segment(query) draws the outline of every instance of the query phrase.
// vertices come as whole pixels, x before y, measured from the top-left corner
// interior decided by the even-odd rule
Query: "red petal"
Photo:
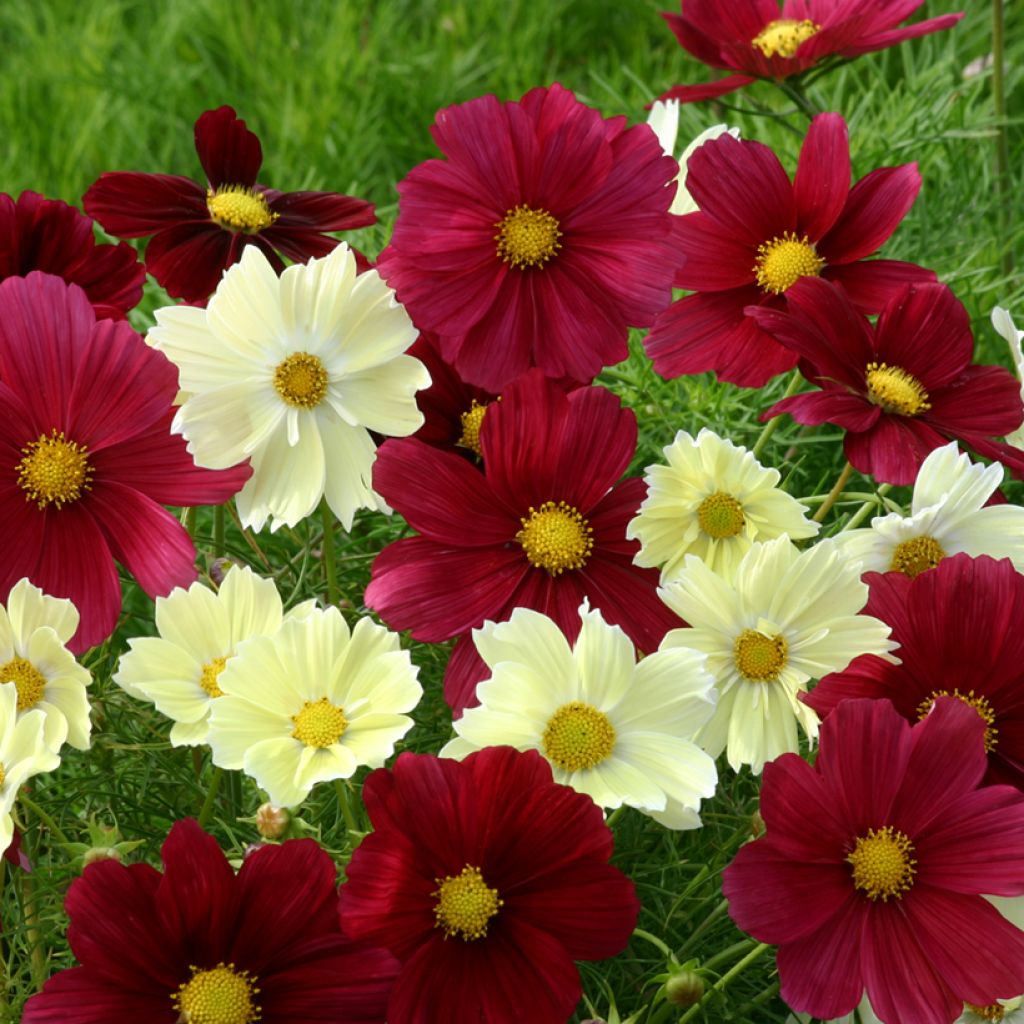
[[[845,48],[841,52],[843,57],[853,57],[891,47],[908,39],[915,38],[951,27],[964,17],[964,12],[958,12],[923,21],[907,27],[880,33],[863,38],[855,44]]]
[[[844,452],[851,464],[860,472],[874,477],[876,481],[902,485],[912,484],[922,463],[929,453],[946,442],[946,438],[921,419],[913,419],[882,413],[870,429],[857,433],[848,433],[844,440]]]
[[[797,216],[796,233],[815,242],[828,232],[838,218],[845,205],[850,188],[850,162],[848,128],[845,121],[839,114],[819,114],[813,119],[803,144],[793,185]]]
[[[946,387],[930,392],[931,409],[922,415],[922,419],[939,429],[954,436],[971,435],[1002,436],[1014,430],[1024,419],[1024,408],[1021,403],[1020,382],[1004,367],[971,365]]]
[[[820,774],[797,755],[785,754],[765,764],[760,800],[760,811],[775,850],[785,850],[793,860],[826,862],[834,857],[848,833],[848,827],[836,814]]]
[[[806,425],[819,425],[823,423],[832,423],[850,431],[861,432],[870,430],[882,415],[880,409],[858,395],[845,393],[835,390],[824,390],[782,399],[760,416],[762,421],[788,412],[796,422]]]
[[[755,281],[754,264],[756,253],[751,246],[724,233],[716,220],[699,211],[681,217],[676,232],[686,261],[676,276],[676,287],[699,291],[719,291],[752,285]]]
[[[476,696],[477,683],[490,676],[491,670],[481,658],[476,648],[471,635],[467,633],[458,638],[447,663],[444,678],[444,698],[452,710],[454,719],[460,718],[466,708],[478,706],[480,702]]]
[[[658,99],[664,101],[675,99],[682,103],[697,102],[717,98],[737,90],[754,82],[756,79],[747,75],[735,74],[726,76],[716,81],[696,85],[676,86],[660,95]]]
[[[224,270],[239,258],[243,243],[238,236],[219,227],[211,221],[183,223],[160,231],[149,243],[145,256],[147,269],[170,294],[191,303],[206,301],[219,284]]]
[[[195,121],[194,134],[196,150],[211,187],[215,190],[222,185],[233,185],[251,187],[255,184],[262,162],[262,151],[258,137],[247,129],[245,121],[238,118],[233,108],[227,105],[205,112]]]
[[[352,230],[374,224],[376,220],[373,204],[358,198],[339,193],[315,191],[300,191],[281,194],[269,203],[270,210],[280,215],[273,226],[263,231],[263,236],[277,244],[277,236],[295,229],[307,229],[319,232]]]
[[[29,999],[21,1018],[22,1024],[137,1024],[140,1020],[157,1024],[175,1024],[179,1014],[171,1008],[170,993],[176,990],[177,982],[168,990],[154,987],[153,992],[139,992],[138,976],[133,978],[134,990],[126,990],[123,980],[112,982],[85,968],[78,967],[60,971],[47,981],[42,992]]]
[[[131,172],[106,172],[84,193],[83,203],[86,213],[100,223],[107,233],[120,238],[133,238],[151,235],[163,229],[183,223],[209,219],[205,192],[199,184],[185,177]]]
[[[873,315],[879,313],[883,308],[905,285],[928,283],[936,281],[934,272],[907,262],[883,259],[873,259],[826,267],[821,274],[823,278],[841,285],[852,303],[863,312]]]

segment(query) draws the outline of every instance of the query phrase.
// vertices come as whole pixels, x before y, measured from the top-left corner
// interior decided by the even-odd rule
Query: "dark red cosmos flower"
[[[374,829],[353,853],[340,894],[341,927],[348,936],[388,948],[402,964],[388,1007],[387,1019],[404,1024],[463,1022],[564,1024],[581,996],[576,960],[606,959],[624,949],[637,920],[640,905],[630,880],[609,864],[614,839],[594,801],[553,781],[549,764],[535,751],[520,753],[509,747],[491,747],[470,755],[462,761],[403,752],[391,770],[379,769],[368,776],[362,793]]]
[[[247,856],[237,876],[214,840],[191,819],[174,824],[162,848],[163,874],[146,864],[125,865],[109,859],[93,863],[71,885],[64,905],[70,918],[68,941],[81,966],[59,972],[26,1005],[22,1024],[256,1024],[314,1024],[380,1024],[398,965],[386,951],[346,940],[338,927],[335,865],[329,855],[310,839],[291,840],[279,846],[263,846]]]
[[[122,319],[141,299],[146,269],[138,262],[134,248],[124,242],[113,245],[96,243],[92,220],[65,202],[46,198],[32,191],[24,191],[16,200],[0,192],[0,280],[13,276],[25,276],[34,269],[55,275],[84,289],[99,319]]]
[[[777,945],[782,997],[791,1008],[828,1020],[851,1012],[866,991],[875,1014],[889,1023],[948,1024],[960,1015],[965,1001],[982,1007],[1024,991],[1024,934],[1008,922],[981,894],[1015,896],[1024,893],[1024,796],[1010,786],[979,786],[986,770],[983,720],[959,701],[940,697],[927,717],[912,728],[887,701],[844,700],[821,726],[819,754],[813,767],[796,754],[785,754],[765,766],[760,808],[767,835],[743,847],[723,875],[723,889],[736,925],[762,941]]]
[[[900,573],[866,574],[871,594],[863,613],[880,618],[893,628],[892,638],[899,642],[899,665],[868,654],[855,659],[844,671],[827,675],[803,700],[823,717],[832,713],[841,700],[858,697],[889,700],[910,723],[925,716],[939,696],[954,696],[975,709],[985,722],[985,746],[989,756],[986,783],[1007,783],[1024,792],[1024,630],[1024,576],[1015,571],[1011,561],[961,555],[941,559],[939,565],[912,580]]]
[[[912,484],[928,452],[954,439],[1007,466],[1017,476],[1024,474],[1024,452],[991,438],[1015,431],[1024,416],[1019,382],[1003,367],[971,365],[974,343],[967,312],[948,287],[936,282],[905,286],[886,304],[874,325],[858,311],[843,290],[823,280],[808,279],[796,283],[789,292],[787,312],[759,308],[748,310],[757,323],[799,356],[801,373],[822,390],[781,400],[761,416],[763,420],[787,411],[801,424],[833,423],[846,430],[843,450],[856,470],[892,484]]]
[[[368,226],[376,221],[372,203],[342,194],[313,191],[281,193],[256,182],[263,160],[260,142],[229,105],[202,113],[195,125],[195,146],[208,182],[204,185],[179,175],[106,172],[83,195],[84,208],[111,234],[126,239],[154,235],[145,252],[146,268],[171,295],[192,302],[205,302],[219,283],[223,270],[237,262],[245,245],[258,245],[279,273],[284,265],[278,253],[298,263],[328,254],[339,242],[324,233]]]
[[[430,643],[463,636],[446,670],[445,698],[457,713],[475,703],[475,685],[488,671],[479,658],[468,657],[473,648],[469,631],[487,620],[503,621],[520,605],[552,617],[572,641],[580,628],[578,609],[585,596],[611,623],[621,626],[643,652],[655,651],[666,632],[682,623],[657,597],[658,572],[632,565],[638,542],[625,540],[625,529],[647,493],[644,482],[634,478],[615,484],[632,459],[636,443],[636,417],[611,392],[592,386],[566,394],[535,369],[518,380],[488,409],[481,428],[483,473],[455,454],[441,451],[413,439],[388,440],[378,451],[373,477],[373,488],[421,534],[392,543],[375,560],[364,600],[394,629],[411,631],[415,639]]]
[[[648,126],[626,127],[625,118],[606,119],[557,84],[531,90],[519,101],[501,103],[492,94],[440,111],[431,134],[448,159],[427,161],[412,170],[398,186],[401,203],[391,242],[380,258],[379,269],[417,325],[440,336],[443,356],[467,381],[496,393],[529,368],[537,365],[548,375],[589,383],[603,367],[626,359],[628,326],[648,326],[670,300],[673,274],[681,261],[669,212],[678,165],[664,154]]]
[[[949,28],[963,17],[963,13],[949,14],[897,29],[925,0],[784,0],[781,10],[776,0],[685,0],[680,14],[662,13],[681,45],[693,56],[710,66],[737,72],[714,82],[672,88],[660,98],[691,102],[719,97],[760,79],[782,80],[801,73],[831,56],[849,59],[898,44],[905,40]]]
[[[173,365],[122,321],[97,320],[84,291],[57,278],[34,271],[25,278],[10,278],[0,284],[0,532],[5,550],[0,565],[0,601],[20,578],[27,577],[50,596],[70,598],[82,616],[69,647],[79,653],[113,633],[122,601],[115,557],[152,597],[196,580],[194,545],[181,525],[162,505],[218,504],[237,492],[251,473],[248,463],[222,472],[196,468],[182,438],[170,432],[178,375]]]
[[[658,373],[667,378],[714,369],[721,379],[743,386],[760,387],[774,376],[795,366],[798,357],[771,337],[744,311],[753,305],[784,309],[789,289],[804,276],[819,276],[840,283],[863,312],[874,314],[908,281],[934,281],[933,272],[898,260],[865,260],[890,237],[919,194],[921,178],[915,163],[873,170],[852,187],[847,124],[838,113],[815,116],[803,144],[795,177],[792,183],[775,154],[762,144],[725,135],[704,144],[689,159],[686,185],[700,209],[679,219],[677,231],[687,259],[674,283],[695,293],[679,299],[659,315],[644,345]]]

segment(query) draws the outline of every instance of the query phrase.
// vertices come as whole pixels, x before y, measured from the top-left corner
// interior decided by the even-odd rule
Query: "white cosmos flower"
[[[250,458],[254,473],[235,500],[243,526],[260,530],[269,517],[272,529],[294,525],[314,511],[322,496],[347,530],[358,508],[387,509],[370,484],[376,446],[370,431],[392,436],[409,436],[424,422],[413,395],[431,382],[423,363],[405,354],[418,332],[375,269],[357,275],[354,254],[344,242],[325,257],[289,267],[279,277],[259,247],[247,246],[239,262],[227,270],[206,310],[181,305],[158,310],[150,339],[178,368],[180,386],[186,397],[173,420],[173,429],[184,436],[197,465],[220,470]]]
[[[688,555],[684,572],[658,591],[663,600],[691,626],[669,631],[661,647],[689,647],[705,653],[720,695],[714,716],[695,738],[714,757],[726,749],[728,762],[734,770],[747,763],[756,774],[769,759],[798,750],[797,722],[812,740],[817,734],[819,721],[815,712],[797,698],[811,680],[845,668],[854,658],[867,653],[884,655],[897,645],[888,639],[891,627],[875,617],[858,614],[867,602],[868,588],[860,579],[859,565],[844,558],[834,543],[826,539],[802,553],[785,537],[754,544],[740,563],[732,583],[715,574],[697,556]]]
[[[153,702],[159,711],[174,721],[170,734],[172,746],[205,744],[209,714],[214,701],[221,696],[218,677],[243,640],[276,632],[284,619],[281,599],[273,582],[258,576],[248,567],[234,567],[228,571],[220,588],[216,593],[198,580],[187,589],[175,588],[169,596],[156,599],[155,622],[159,636],[129,639],[129,651],[122,655],[113,680],[135,697]],[[314,602],[308,601],[291,610],[287,617],[301,617],[313,609]]]
[[[984,505],[1003,481],[1004,469],[998,462],[988,466],[972,463],[968,455],[960,453],[953,442],[931,452],[923,462],[914,485],[910,515],[905,517],[897,513],[874,518],[870,528],[847,531],[836,536],[836,542],[847,556],[862,563],[862,572],[901,571],[912,578],[937,564],[943,557],[961,553],[1011,559],[1018,570],[1024,570],[1024,508],[1010,504]]]
[[[718,124],[703,131],[685,148],[679,158],[680,172],[677,178],[678,188],[669,212],[678,215],[684,215],[695,211],[699,208],[685,187],[688,160],[695,150],[706,142],[718,137],[727,132],[738,139],[741,131],[737,128],[730,128],[724,124]],[[680,104],[678,100],[661,101],[657,100],[652,105],[647,121],[654,131],[663,150],[668,156],[673,156],[678,132]]]
[[[995,330],[1008,342],[1018,378],[1022,381],[1021,395],[1024,401],[1024,350],[1021,345],[1024,340],[1024,332],[1017,329],[1009,311],[996,305],[991,312],[991,321]],[[1006,442],[1018,448],[1024,449],[1024,422],[1019,428],[1011,434],[1006,436]]]
[[[45,742],[53,757],[45,771],[53,770],[59,762],[59,751],[64,742],[80,750],[89,749],[91,728],[86,688],[91,682],[90,672],[79,664],[65,646],[79,625],[79,614],[70,600],[48,596],[24,577],[10,591],[6,608],[0,605],[0,690],[16,691],[18,714],[37,709],[45,715]]]
[[[379,767],[393,752],[395,744],[414,724],[408,715],[423,694],[408,653],[399,648],[399,636],[363,617],[351,631],[336,607],[287,620],[272,637],[255,637],[243,643],[217,679],[224,695],[214,702],[210,717],[208,739],[214,763],[225,768],[242,768],[267,794],[271,803],[287,807],[302,802],[317,782],[350,777],[360,765]]]
[[[59,764],[59,758],[48,746],[45,739],[46,713],[40,709],[18,712],[18,693],[13,686],[0,686],[0,856],[9,847],[13,836],[13,824],[11,812],[21,786],[29,777],[52,770]]]
[[[647,496],[627,528],[626,538],[639,540],[642,548],[633,558],[640,567],[661,567],[663,584],[681,573],[687,554],[698,555],[715,572],[729,578],[754,541],[762,541],[788,534],[793,540],[816,535],[820,526],[807,518],[805,506],[778,488],[779,471],[761,466],[752,453],[704,427],[695,439],[688,433],[680,430],[672,443],[663,449],[667,465],[655,464],[646,468]]]
[[[671,829],[698,827],[700,800],[712,796],[718,778],[713,760],[691,742],[694,734],[709,718],[714,708],[714,681],[704,666],[704,657],[691,649],[654,652],[637,663],[634,646],[620,627],[607,624],[599,611],[585,603],[579,608],[583,626],[573,647],[550,617],[518,607],[506,623],[487,622],[472,634],[478,651],[491,670],[491,676],[477,686],[480,706],[469,709],[453,724],[458,735],[441,750],[440,755],[459,758],[488,745],[511,745],[520,750],[538,750],[551,764],[554,779],[588,795],[601,807],[634,806]]]

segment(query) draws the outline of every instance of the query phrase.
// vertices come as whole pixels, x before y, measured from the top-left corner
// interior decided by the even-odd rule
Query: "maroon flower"
[[[953,438],[986,456],[1005,463],[1017,477],[1024,474],[1024,452],[991,438],[1015,431],[1024,417],[1019,384],[1003,367],[972,365],[973,339],[966,310],[946,285],[931,283],[904,286],[886,305],[874,326],[855,307],[843,290],[821,280],[808,279],[796,283],[787,295],[788,312],[751,308],[751,317],[800,357],[800,372],[822,390],[781,400],[762,415],[763,420],[787,411],[802,424],[833,423],[845,429],[844,451],[853,468],[890,484],[911,484],[927,454]]]
[[[346,940],[337,926],[336,868],[329,855],[312,840],[302,839],[259,848],[247,856],[237,877],[216,843],[192,820],[176,822],[162,848],[164,874],[145,864],[124,865],[110,859],[92,863],[71,885],[64,905],[70,918],[68,941],[81,966],[58,972],[26,1006],[22,1024],[220,1024],[306,1024],[380,1024],[398,965],[386,951]]]
[[[457,712],[475,703],[475,685],[487,673],[467,634],[488,619],[502,621],[519,605],[539,611],[555,620],[571,640],[580,630],[578,608],[585,596],[612,623],[620,625],[643,652],[656,650],[666,631],[682,623],[657,597],[658,572],[632,565],[638,542],[625,540],[625,528],[646,495],[643,480],[633,478],[613,486],[630,463],[636,444],[636,419],[609,391],[592,386],[566,394],[535,369],[509,387],[500,403],[491,404],[482,426],[483,473],[458,456],[409,439],[387,441],[377,452],[373,488],[421,534],[391,544],[376,558],[364,600],[394,629],[409,630],[417,641],[435,642],[463,635],[446,671],[445,698]]]
[[[602,367],[626,359],[628,326],[648,326],[671,298],[672,276],[681,261],[669,212],[678,165],[664,154],[648,126],[626,128],[624,117],[606,120],[558,84],[532,90],[517,102],[500,103],[492,94],[440,111],[431,134],[447,158],[419,164],[398,186],[401,206],[391,242],[378,267],[420,328],[440,335],[443,356],[465,380],[496,393],[529,368],[538,365],[546,375],[589,383]]]
[[[9,195],[0,193],[0,280],[13,276],[23,277],[35,269],[52,274],[81,287],[93,305],[97,318],[122,319],[141,299],[146,270],[138,261],[135,251],[128,243],[96,244],[93,221],[63,201],[47,199],[35,192],[25,191],[15,200]]]
[[[462,1022],[565,1024],[582,992],[574,960],[613,957],[626,946],[640,910],[632,882],[609,864],[614,838],[591,799],[553,781],[549,764],[535,751],[520,753],[508,747],[494,747],[469,755],[463,762],[403,752],[392,770],[378,769],[367,778],[363,794],[374,829],[354,852],[340,895],[341,922],[346,935],[388,948],[402,964],[388,1007],[387,1020],[407,1024]]]
[[[963,17],[963,13],[949,14],[901,28],[896,28],[921,6],[924,0],[786,0],[781,9],[775,0],[684,0],[680,14],[662,13],[681,45],[692,55],[709,66],[737,72],[714,82],[672,88],[660,98],[691,102],[719,97],[760,79],[782,80],[797,75],[832,56],[847,59],[884,49],[912,38],[949,28]]]
[[[0,602],[19,578],[27,577],[49,595],[70,598],[82,616],[69,647],[78,653],[111,635],[122,603],[115,557],[152,597],[196,580],[195,549],[185,529],[162,505],[218,504],[237,492],[251,473],[248,463],[219,472],[196,467],[181,437],[170,433],[178,375],[173,365],[122,321],[97,320],[84,291],[50,275],[34,272],[23,278],[10,278],[0,284],[0,532],[5,550],[0,565]]]
[[[741,848],[722,878],[730,912],[738,926],[762,941],[777,945],[782,998],[795,1010],[829,1020],[851,1012],[866,991],[873,1009],[883,1021],[919,1024],[950,1024],[961,1012],[965,1001],[982,1007],[1024,992],[1024,935],[980,895],[1016,896],[1024,892],[1024,796],[1009,785],[978,788],[986,769],[983,720],[959,701],[941,697],[925,720],[912,727],[885,701],[847,700],[822,723],[819,754],[813,767],[796,754],[785,754],[765,767],[760,807],[767,835]]]
[[[935,274],[912,264],[893,260],[865,260],[890,237],[915,200],[922,182],[916,164],[876,169],[850,187],[850,162],[847,125],[839,114],[821,114],[814,119],[805,138],[793,183],[772,151],[764,145],[723,135],[700,146],[688,161],[687,186],[700,209],[679,219],[678,232],[687,260],[676,277],[676,285],[693,291],[660,314],[644,345],[658,373],[667,378],[714,369],[723,381],[759,388],[775,375],[796,366],[797,356],[774,340],[745,311],[754,305],[785,309],[789,289],[804,276],[819,276],[842,284],[860,310],[874,315],[907,281],[933,281]]]
[[[206,186],[178,175],[109,172],[101,175],[82,198],[86,211],[116,237],[133,238],[154,235],[145,252],[146,268],[170,294],[190,302],[203,302],[214,292],[224,269],[237,262],[245,245],[258,245],[279,273],[284,265],[278,253],[298,263],[325,255],[339,243],[324,233],[364,227],[376,222],[372,203],[337,193],[308,191],[281,193],[256,182],[263,160],[260,142],[229,105],[203,113],[195,123],[195,146],[207,180]]]

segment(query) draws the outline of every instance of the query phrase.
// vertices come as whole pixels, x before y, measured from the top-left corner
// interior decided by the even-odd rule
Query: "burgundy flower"
[[[842,284],[855,304],[865,313],[876,314],[906,281],[934,281],[935,274],[912,264],[893,260],[865,260],[890,237],[915,200],[922,182],[916,164],[875,169],[852,186],[847,125],[839,114],[821,114],[813,120],[803,144],[795,178],[792,183],[775,154],[763,144],[723,135],[700,146],[688,161],[687,187],[700,209],[679,219],[677,230],[687,259],[676,277],[676,285],[693,291],[660,314],[644,345],[658,373],[667,378],[715,369],[720,379],[744,386],[761,387],[775,375],[796,366],[797,356],[774,340],[746,311],[754,305],[785,309],[790,288],[801,278],[819,276]]]
[[[195,549],[185,529],[162,505],[218,504],[237,492],[251,473],[248,464],[217,472],[196,467],[181,437],[169,433],[178,381],[175,367],[122,321],[98,320],[83,290],[56,277],[34,271],[25,278],[10,278],[0,284],[0,531],[5,549],[0,565],[0,601],[20,577],[27,577],[50,596],[70,598],[81,615],[79,629],[68,646],[78,653],[111,635],[122,603],[115,559],[122,563],[152,597],[196,580]]]
[[[723,888],[735,923],[759,940],[777,945],[781,995],[791,1008],[828,1020],[851,1012],[866,991],[875,1013],[887,1023],[948,1024],[960,1015],[965,1001],[983,1007],[1024,992],[1024,934],[1008,922],[981,894],[1015,896],[1024,893],[1024,796],[1009,785],[978,788],[986,769],[983,720],[959,701],[941,697],[924,720],[912,727],[886,701],[846,700],[822,724],[819,753],[813,768],[796,754],[785,754],[765,767],[760,807],[767,835],[743,847],[724,873]]]
[[[655,651],[666,631],[682,623],[657,597],[658,572],[632,565],[638,542],[625,540],[625,528],[646,495],[643,480],[631,478],[613,487],[630,462],[636,446],[636,419],[609,391],[592,386],[566,394],[535,369],[508,388],[501,402],[490,405],[482,426],[483,473],[456,455],[412,439],[390,440],[379,449],[374,471],[373,488],[421,534],[392,543],[376,558],[364,600],[394,629],[411,631],[417,641],[436,642],[463,635],[446,671],[445,698],[457,712],[476,703],[474,690],[487,671],[475,653],[469,631],[488,619],[502,621],[521,605],[552,617],[572,641],[580,628],[578,608],[585,596],[612,623],[621,626],[643,652]]]
[[[16,200],[0,192],[0,280],[13,276],[24,277],[34,269],[55,275],[82,288],[93,305],[97,318],[122,319],[141,299],[146,269],[138,262],[134,248],[124,242],[113,245],[96,243],[92,220],[64,201],[47,199],[35,192],[25,191]]]
[[[664,154],[648,126],[626,128],[624,117],[606,120],[558,84],[532,90],[517,102],[499,102],[492,94],[440,111],[431,134],[447,158],[419,164],[399,185],[400,208],[391,243],[380,258],[379,268],[420,328],[440,335],[442,355],[465,380],[496,393],[529,368],[537,365],[548,375],[589,383],[602,367],[626,359],[628,326],[648,326],[671,298],[672,277],[681,260],[672,232],[671,204],[678,165]]]
[[[284,265],[278,253],[298,263],[328,254],[339,242],[324,233],[364,227],[376,222],[372,203],[337,193],[309,191],[281,193],[256,182],[263,160],[260,142],[229,105],[203,113],[195,123],[195,146],[207,180],[206,186],[179,175],[109,172],[102,174],[83,196],[84,209],[111,234],[125,238],[153,236],[145,252],[146,268],[170,294],[190,302],[203,302],[214,292],[224,269],[237,262],[245,245],[258,245],[279,273]]]
[[[1024,474],[1024,452],[990,438],[1014,431],[1024,416],[1018,381],[1003,367],[972,365],[973,339],[966,310],[946,285],[931,283],[904,286],[886,305],[874,326],[858,311],[843,290],[823,280],[806,279],[795,284],[787,296],[788,312],[760,308],[749,311],[758,324],[799,356],[801,373],[822,390],[783,399],[762,415],[762,420],[787,411],[801,424],[833,423],[845,429],[844,451],[854,469],[891,484],[912,484],[927,453],[955,438],[982,455],[1005,463],[1017,477]]]
[[[335,864],[313,840],[301,839],[259,848],[247,855],[237,877],[216,843],[192,820],[176,822],[162,848],[164,874],[145,864],[124,865],[111,859],[92,863],[71,885],[64,905],[70,918],[68,941],[81,966],[56,973],[26,1006],[22,1024],[228,1024],[329,1024],[380,1024],[398,965],[386,951],[346,940],[338,929]]]
[[[388,948],[402,964],[388,1007],[387,1020],[407,1024],[483,1022],[490,1024],[565,1024],[582,992],[574,960],[604,959],[624,949],[640,911],[632,883],[608,863],[614,840],[593,800],[553,781],[549,764],[535,751],[520,753],[508,747],[494,747],[469,755],[463,762],[403,752],[392,770],[378,769],[366,779],[363,795],[374,829],[354,852],[340,895],[341,922],[346,935]]]
[[[684,0],[680,14],[662,13],[681,45],[693,56],[710,66],[736,72],[714,82],[672,88],[660,98],[691,102],[719,97],[760,79],[782,80],[801,73],[830,57],[849,59],[898,44],[902,41],[949,28],[963,17],[963,13],[949,14],[897,29],[925,0],[784,0],[781,10],[775,0]]]

